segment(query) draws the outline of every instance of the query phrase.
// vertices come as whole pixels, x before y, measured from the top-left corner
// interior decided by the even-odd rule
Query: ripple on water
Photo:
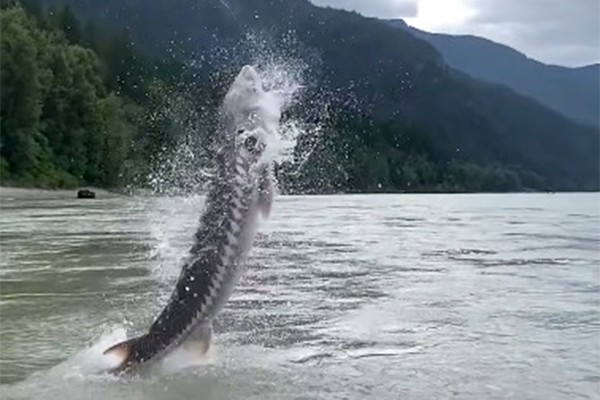
[[[598,276],[600,232],[592,224],[598,221],[597,195],[570,195],[567,202],[564,197],[506,196],[336,196],[279,198],[276,211],[252,253],[247,270],[226,307],[217,317],[210,361],[181,370],[180,363],[144,378],[116,379],[90,371],[100,360],[80,353],[137,334],[145,329],[170,295],[182,256],[187,250],[199,207],[182,198],[130,200],[88,203],[60,200],[47,204],[38,201],[32,209],[4,208],[0,232],[3,255],[0,259],[0,322],[2,396],[7,398],[172,399],[201,397],[209,399],[375,398],[380,400],[445,398],[478,399],[526,398],[543,399],[597,398],[598,374],[599,291]],[[117,322],[122,335],[104,334],[105,329]],[[528,210],[530,204],[540,204],[541,211]]]

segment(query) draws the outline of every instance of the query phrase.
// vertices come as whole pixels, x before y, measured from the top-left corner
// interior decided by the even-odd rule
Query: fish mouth
[[[262,86],[260,77],[258,73],[254,67],[250,65],[244,65],[241,70],[239,74],[239,77],[249,83],[250,83]]]

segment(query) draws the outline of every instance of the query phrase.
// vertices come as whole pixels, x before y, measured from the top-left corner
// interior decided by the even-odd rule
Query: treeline
[[[37,19],[28,15],[20,5],[4,1],[0,15],[1,35],[1,140],[0,155],[2,184],[31,185],[46,187],[67,187],[85,183],[102,186],[116,185],[127,171],[131,156],[129,144],[136,134],[135,115],[139,110],[135,103],[109,89],[108,79],[103,76],[101,62],[95,53],[87,48],[69,41],[69,36],[78,29],[67,20],[73,15],[65,12],[46,20]],[[57,28],[62,25],[68,26],[66,33]]]
[[[1,45],[0,177],[2,185],[29,186],[55,188],[88,185],[103,187],[119,187],[135,182],[144,185],[154,162],[172,149],[185,128],[180,113],[193,114],[214,98],[205,88],[186,87],[184,91],[177,87],[184,81],[185,70],[181,64],[152,62],[136,52],[125,32],[109,33],[91,23],[81,24],[68,7],[44,11],[33,3],[2,0],[0,13]],[[187,96],[183,102],[196,98],[202,100],[185,105],[188,110],[176,110],[184,93],[194,92],[199,96]]]
[[[374,123],[369,117],[348,112],[340,114],[319,139],[304,138],[299,144],[297,161],[279,166],[278,172],[285,191],[295,193],[376,192],[496,192],[540,190],[547,190],[551,188],[540,175],[516,165],[508,166],[493,163],[479,164],[464,159],[461,155],[440,150],[429,134],[417,125],[391,121],[381,124]]]

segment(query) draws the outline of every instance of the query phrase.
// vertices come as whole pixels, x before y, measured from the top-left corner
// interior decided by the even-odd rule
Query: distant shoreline
[[[77,191],[81,189],[87,189],[95,192],[98,198],[108,198],[137,196],[152,197],[175,196],[183,196],[195,194],[202,195],[202,192],[194,193],[190,192],[158,193],[145,189],[130,191],[109,190],[87,186],[83,186],[72,189],[48,189],[44,188],[0,186],[0,198],[11,197],[27,198],[36,197],[67,198],[76,198]],[[346,192],[324,193],[280,193],[280,195],[289,196],[324,196],[347,195],[424,195],[443,195],[454,194],[458,195],[481,194],[553,194],[576,193],[600,193],[600,191],[541,191],[526,190],[522,191],[491,192],[461,192],[421,191],[407,192],[403,191],[377,192]]]
[[[0,186],[0,198],[5,197],[43,197],[44,194],[55,198],[76,198],[78,189],[87,189],[92,191],[102,198],[123,196],[123,194],[117,192],[99,188],[84,186],[73,189],[52,189],[28,187],[27,188],[23,187]]]

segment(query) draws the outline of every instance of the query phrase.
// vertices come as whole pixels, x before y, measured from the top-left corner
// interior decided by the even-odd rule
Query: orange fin
[[[114,369],[119,370],[124,368],[129,360],[132,352],[133,346],[139,341],[141,337],[136,337],[116,344],[112,346],[103,352],[104,355],[106,355],[117,358],[119,361],[119,366]]]

